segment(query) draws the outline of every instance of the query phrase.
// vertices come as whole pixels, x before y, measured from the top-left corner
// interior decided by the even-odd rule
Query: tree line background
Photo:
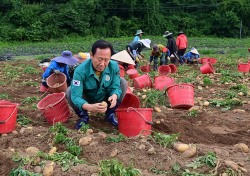
[[[117,1],[111,0],[0,0],[0,41],[46,41],[52,39],[62,38],[69,35],[82,37],[87,36],[114,37],[133,36],[137,29],[142,29],[146,35],[162,35],[167,29],[176,35],[179,30],[183,30],[188,36],[205,36],[228,37],[245,37],[250,36],[250,7],[249,0],[171,0],[167,1],[159,0],[121,0]]]

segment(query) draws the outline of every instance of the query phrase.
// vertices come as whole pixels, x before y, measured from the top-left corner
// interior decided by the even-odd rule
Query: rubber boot
[[[76,129],[80,129],[82,127],[83,123],[86,124],[88,123],[89,119],[88,112],[85,110],[82,111],[78,110],[74,112],[76,112],[76,113],[80,118],[77,122],[75,126]]]
[[[108,108],[106,112],[105,113],[105,119],[109,122],[114,126],[118,126],[118,121],[115,114],[115,111],[118,107],[120,103],[116,102],[118,103],[112,108]]]

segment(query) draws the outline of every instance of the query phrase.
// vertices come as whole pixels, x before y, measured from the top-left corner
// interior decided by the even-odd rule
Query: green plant
[[[214,167],[216,166],[218,158],[217,158],[216,154],[212,152],[208,152],[206,155],[202,156],[201,156],[197,158],[191,163],[187,165],[187,167],[191,167],[191,168],[195,169],[199,167],[205,166]]]
[[[125,167],[122,163],[115,159],[111,159],[113,160],[105,160],[99,161],[99,166],[101,169],[101,171],[99,173],[100,176],[140,176],[142,175],[141,170],[130,167]]]
[[[208,77],[206,75],[203,79],[204,86],[207,86],[212,84],[212,80]]]
[[[125,140],[127,138],[122,134],[120,133],[117,137],[109,136],[106,138],[106,142],[111,143],[109,142],[113,142],[117,143]]]
[[[231,99],[237,97],[237,92],[233,91],[225,91],[226,95],[227,98]]]
[[[9,174],[9,176],[42,176],[42,175],[38,173],[34,173],[24,169],[21,167],[17,167],[19,168],[14,169],[13,168]]]
[[[82,151],[82,148],[80,146],[76,145],[74,139],[67,137],[68,131],[69,130],[60,123],[56,123],[54,126],[50,127],[50,132],[51,130],[54,134],[54,138],[53,140],[55,144],[61,144],[59,143],[65,144],[68,151],[72,154],[76,156],[79,156]]]
[[[192,110],[188,112],[187,116],[192,117],[197,117],[198,115],[198,110]]]
[[[166,104],[166,98],[163,91],[155,90],[156,89],[151,89],[149,92],[148,90],[146,95],[148,96],[143,100],[143,106],[146,107],[162,106],[165,106]]]
[[[46,153],[39,152],[38,155],[39,156],[44,159],[53,161],[57,163],[62,166],[62,171],[66,171],[72,166],[76,166],[74,165],[86,163],[87,162],[81,159],[78,159],[78,157],[73,155],[70,153],[66,151],[62,152],[64,153],[57,153],[57,152],[52,155],[50,155]]]
[[[29,86],[35,86],[35,87],[39,85],[39,83],[38,82],[30,81],[26,81],[22,82],[22,85]]]
[[[82,123],[82,125],[80,129],[78,130],[81,132],[86,133],[89,128],[90,130],[90,125],[88,124]]]
[[[18,114],[17,117],[17,123],[22,126],[25,127],[29,124],[33,122],[32,121],[24,115],[22,114]]]
[[[211,100],[209,101],[211,104],[216,106],[217,107],[222,107],[223,110],[229,110],[233,107],[235,106],[239,106],[242,105],[242,102],[240,101],[239,100],[226,98],[227,99],[221,100]]]
[[[243,176],[243,174],[240,174],[240,173],[236,171],[231,168],[226,168],[225,172],[227,175],[228,176]]]
[[[4,93],[0,93],[0,99],[10,99],[10,96],[8,94]]]
[[[62,123],[56,123],[56,124],[50,127],[49,130],[54,133],[61,133],[65,135],[68,134],[68,130],[64,125],[63,127]]]
[[[39,98],[34,96],[30,97],[27,97],[23,99],[21,103],[26,104],[24,103],[30,104],[35,102],[39,100]]]
[[[247,94],[249,90],[249,89],[246,85],[240,84],[233,86],[230,87],[230,90],[234,90],[238,92],[238,93],[241,92],[245,95],[247,95]]]
[[[161,133],[154,132],[152,136],[153,139],[160,145],[164,147],[168,147],[172,146],[172,144],[178,140],[179,134],[173,134],[169,135]]]
[[[29,66],[26,66],[24,69],[24,73],[27,74],[37,74],[40,72],[38,70],[33,67]]]

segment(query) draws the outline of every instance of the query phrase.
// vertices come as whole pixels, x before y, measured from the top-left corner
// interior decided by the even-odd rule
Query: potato
[[[158,107],[154,107],[154,110],[157,112],[161,112],[161,109]]]
[[[51,176],[53,173],[54,166],[54,162],[52,162],[50,163],[45,165],[44,169],[43,170],[43,175],[46,176]]]
[[[101,104],[101,106],[107,107],[108,106],[106,102],[104,101],[102,101]]]
[[[26,153],[29,154],[36,155],[39,151],[39,149],[35,147],[31,147],[33,146],[29,147],[26,149]]]
[[[238,170],[239,168],[238,164],[233,161],[227,160],[224,161],[224,162],[226,166],[232,168],[234,170]]]
[[[237,143],[239,144],[235,144],[234,147],[236,149],[245,153],[249,153],[249,151],[250,151],[248,146],[246,144],[242,143]]]
[[[206,101],[202,104],[205,106],[209,106],[210,103],[207,101]]]
[[[195,146],[192,146],[190,147],[181,154],[181,156],[185,158],[189,158],[195,155],[197,151]]]
[[[80,146],[84,146],[90,144],[92,140],[93,139],[89,136],[84,137],[80,138],[79,143]]]
[[[179,142],[177,142],[173,144],[174,149],[179,152],[183,152],[187,150],[190,146],[187,144]]]
[[[49,152],[48,154],[50,155],[54,154],[57,150],[57,148],[56,147],[52,147]]]

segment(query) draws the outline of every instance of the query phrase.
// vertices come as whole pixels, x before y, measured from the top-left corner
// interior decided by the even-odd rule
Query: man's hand
[[[117,98],[118,98],[116,94],[114,94],[108,98],[108,100],[111,104],[109,108],[113,108],[117,103]]]
[[[87,103],[83,105],[82,108],[90,112],[98,112],[103,113],[107,111],[107,106],[102,103],[88,104]]]

